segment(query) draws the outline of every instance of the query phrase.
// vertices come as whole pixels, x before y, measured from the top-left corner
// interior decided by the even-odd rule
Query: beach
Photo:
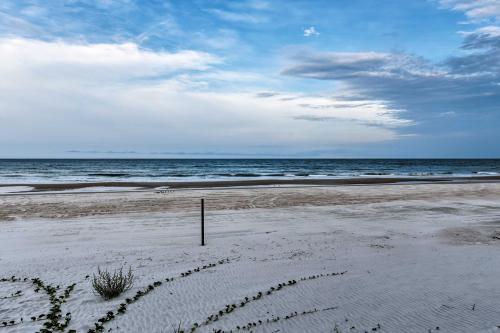
[[[85,186],[26,186],[25,190],[0,196],[0,279],[0,311],[0,331],[5,332],[34,332],[42,327],[44,320],[29,320],[49,311],[49,298],[42,292],[35,292],[30,278],[38,277],[47,285],[60,286],[60,292],[74,283],[74,288],[61,307],[62,316],[71,313],[67,331],[86,332],[104,315],[113,310],[114,317],[103,325],[106,332],[173,332],[179,327],[186,331],[207,332],[217,331],[292,332],[500,332],[500,291],[498,279],[500,272],[500,184],[495,179],[476,179],[417,181],[412,180],[322,183],[285,183],[281,182],[224,184],[205,188],[200,184],[124,184],[109,191],[105,188],[117,184],[85,184],[99,187],[97,191],[85,191]],[[112,269],[132,267],[135,278],[133,287],[116,299],[105,301],[93,292],[91,279],[98,267]],[[200,246],[200,198],[205,200],[205,246]],[[124,301],[152,285],[152,289],[128,306],[124,315],[116,311]]]
[[[0,333],[500,333],[500,0],[325,1],[237,0],[0,0]]]

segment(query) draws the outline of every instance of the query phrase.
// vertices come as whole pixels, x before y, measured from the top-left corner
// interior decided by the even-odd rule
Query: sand
[[[164,282],[129,307],[126,312],[105,324],[104,332],[172,332],[175,325],[188,329],[230,304],[238,304],[247,297],[251,301],[218,319],[199,327],[196,332],[228,331],[255,322],[252,332],[336,332],[391,332],[499,332],[500,318],[500,184],[475,182],[464,184],[451,183],[331,186],[232,188],[177,190],[160,193],[153,191],[111,192],[107,193],[21,194],[0,197],[0,277],[39,277],[47,284],[65,286],[76,283],[74,290],[62,306],[62,315],[72,312],[68,329],[86,333],[107,311],[115,311],[124,300],[156,281]],[[0,332],[33,332],[41,328],[43,321],[30,322],[29,317],[48,312],[50,305],[46,293],[34,291],[30,282],[0,282]],[[89,277],[98,268],[132,267],[135,275],[134,287],[117,299],[106,302],[93,293]],[[199,246],[199,200],[204,197],[206,208],[206,247]],[[228,258],[223,263],[182,277],[181,273]],[[299,281],[267,295],[266,290],[291,280]],[[1,322],[15,320],[15,325],[2,328]],[[260,299],[251,299],[260,291],[265,293]],[[21,290],[20,297],[7,297]],[[325,275],[312,279],[300,280],[314,275]],[[326,275],[346,271],[344,275]],[[174,282],[164,280],[175,276]]]

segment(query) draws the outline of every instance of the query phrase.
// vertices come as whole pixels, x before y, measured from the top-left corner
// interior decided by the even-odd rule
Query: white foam
[[[499,175],[499,173],[497,172],[484,172],[481,171],[476,173],[478,175],[489,175],[493,176],[495,175]]]

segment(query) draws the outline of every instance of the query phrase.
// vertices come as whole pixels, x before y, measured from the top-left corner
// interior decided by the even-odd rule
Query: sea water
[[[254,179],[341,178],[366,177],[439,177],[446,176],[453,177],[492,175],[500,175],[500,159],[0,159],[0,184],[58,183],[73,182],[133,181],[181,181]]]

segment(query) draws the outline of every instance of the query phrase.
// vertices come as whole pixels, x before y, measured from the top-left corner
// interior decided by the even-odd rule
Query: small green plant
[[[134,278],[131,267],[130,266],[127,273],[123,273],[123,267],[117,270],[114,270],[113,273],[106,270],[101,270],[98,266],[98,273],[93,275],[92,285],[96,293],[102,297],[106,300],[114,298],[118,296],[125,291],[129,290],[132,287]]]

